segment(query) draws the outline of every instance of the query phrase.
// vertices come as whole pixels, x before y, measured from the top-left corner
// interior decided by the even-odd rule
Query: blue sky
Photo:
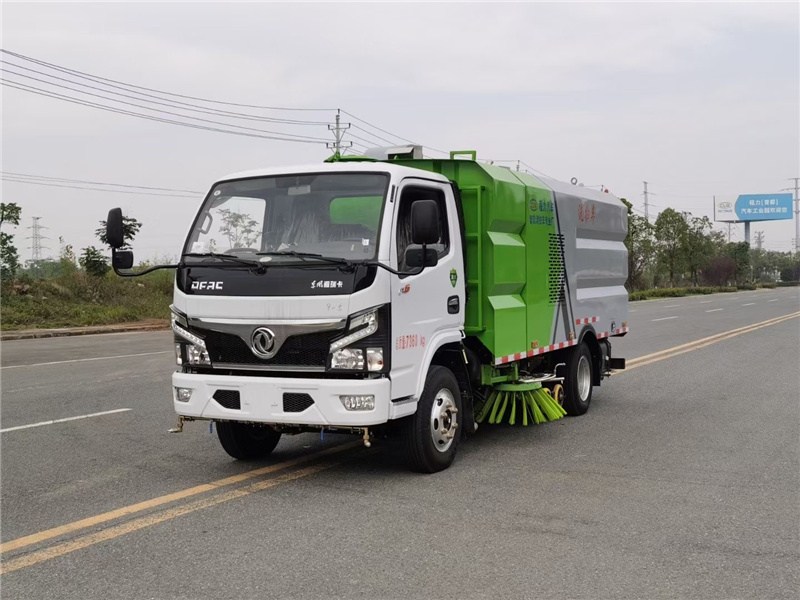
[[[473,148],[484,158],[520,159],[553,177],[603,185],[641,206],[642,180],[649,180],[656,212],[668,206],[710,216],[712,195],[776,191],[791,184],[786,178],[800,175],[800,10],[797,3],[707,4],[301,4],[3,4],[3,48],[78,70],[172,92],[260,105],[341,107],[389,131],[443,150]],[[220,175],[251,168],[320,160],[328,154],[324,147],[231,136],[154,123],[5,89],[3,93],[3,170],[58,177],[204,190]],[[21,203],[26,227],[32,215],[43,216],[55,252],[59,235],[78,248],[94,243],[93,231],[110,206],[121,205],[145,224],[136,247],[139,258],[177,253],[199,201],[72,190],[2,182],[3,200]],[[788,251],[795,231],[792,221],[754,225],[766,234],[766,247]],[[284,127],[287,132],[327,135],[323,128]],[[330,121],[332,112],[314,115]]]

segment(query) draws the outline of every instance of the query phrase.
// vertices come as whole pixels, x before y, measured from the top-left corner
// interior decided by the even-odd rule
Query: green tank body
[[[627,275],[627,257],[624,242],[627,231],[627,209],[618,199],[611,195],[472,160],[396,160],[392,162],[444,175],[459,187],[463,209],[466,250],[467,300],[465,316],[465,335],[475,337],[493,354],[496,363],[532,355],[549,347],[575,340],[587,324],[613,335],[627,317],[627,293],[624,286]]]

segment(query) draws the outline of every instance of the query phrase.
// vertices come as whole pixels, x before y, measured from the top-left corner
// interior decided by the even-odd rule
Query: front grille
[[[213,398],[217,403],[226,408],[236,410],[240,410],[241,407],[240,402],[240,392],[235,390],[218,390],[213,394]]]
[[[331,341],[336,335],[340,335],[341,331],[330,331],[298,335],[287,338],[276,355],[270,359],[261,359],[254,354],[247,343],[237,335],[208,330],[197,330],[204,338],[212,364],[217,363],[285,367],[308,367],[325,368]]]
[[[310,395],[303,393],[283,393],[283,411],[286,412],[298,413],[303,411],[310,407],[314,402]]]

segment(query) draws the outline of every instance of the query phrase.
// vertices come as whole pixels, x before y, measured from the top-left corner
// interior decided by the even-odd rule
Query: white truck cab
[[[352,165],[337,163],[279,171],[251,171],[224,178],[215,185],[198,216],[186,243],[186,253],[220,252],[228,256],[257,260],[264,268],[260,271],[215,257],[190,257],[176,279],[172,318],[179,333],[175,351],[183,369],[173,375],[174,388],[189,391],[173,400],[179,416],[276,424],[354,427],[375,425],[414,413],[427,367],[438,346],[462,340],[463,311],[452,309],[464,305],[463,260],[453,189],[444,177],[434,174],[422,178],[419,170],[378,163]],[[412,202],[432,198],[439,208],[438,264],[417,273],[404,259],[410,240]],[[353,267],[285,252],[303,252],[350,260],[378,260],[401,272],[400,276],[375,267]],[[206,338],[204,353],[188,356],[192,341],[181,338],[180,331],[185,328]],[[239,393],[240,402],[227,407],[213,398],[220,389]]]

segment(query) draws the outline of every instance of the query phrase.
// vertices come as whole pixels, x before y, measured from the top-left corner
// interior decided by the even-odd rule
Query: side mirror
[[[114,208],[109,211],[106,226],[106,235],[108,243],[113,249],[118,249],[124,246],[124,228],[122,210],[121,208]]]
[[[114,250],[112,253],[112,266],[114,270],[129,269],[133,268],[134,256],[132,250]]]
[[[411,207],[411,240],[413,244],[424,245],[436,244],[439,240],[439,215],[438,206],[435,200],[426,199],[414,201]]]
[[[421,245],[414,244],[407,247],[405,253],[405,262],[407,266],[416,268],[423,267],[430,267],[438,265],[438,256],[437,249],[435,248],[426,247],[424,253]]]

